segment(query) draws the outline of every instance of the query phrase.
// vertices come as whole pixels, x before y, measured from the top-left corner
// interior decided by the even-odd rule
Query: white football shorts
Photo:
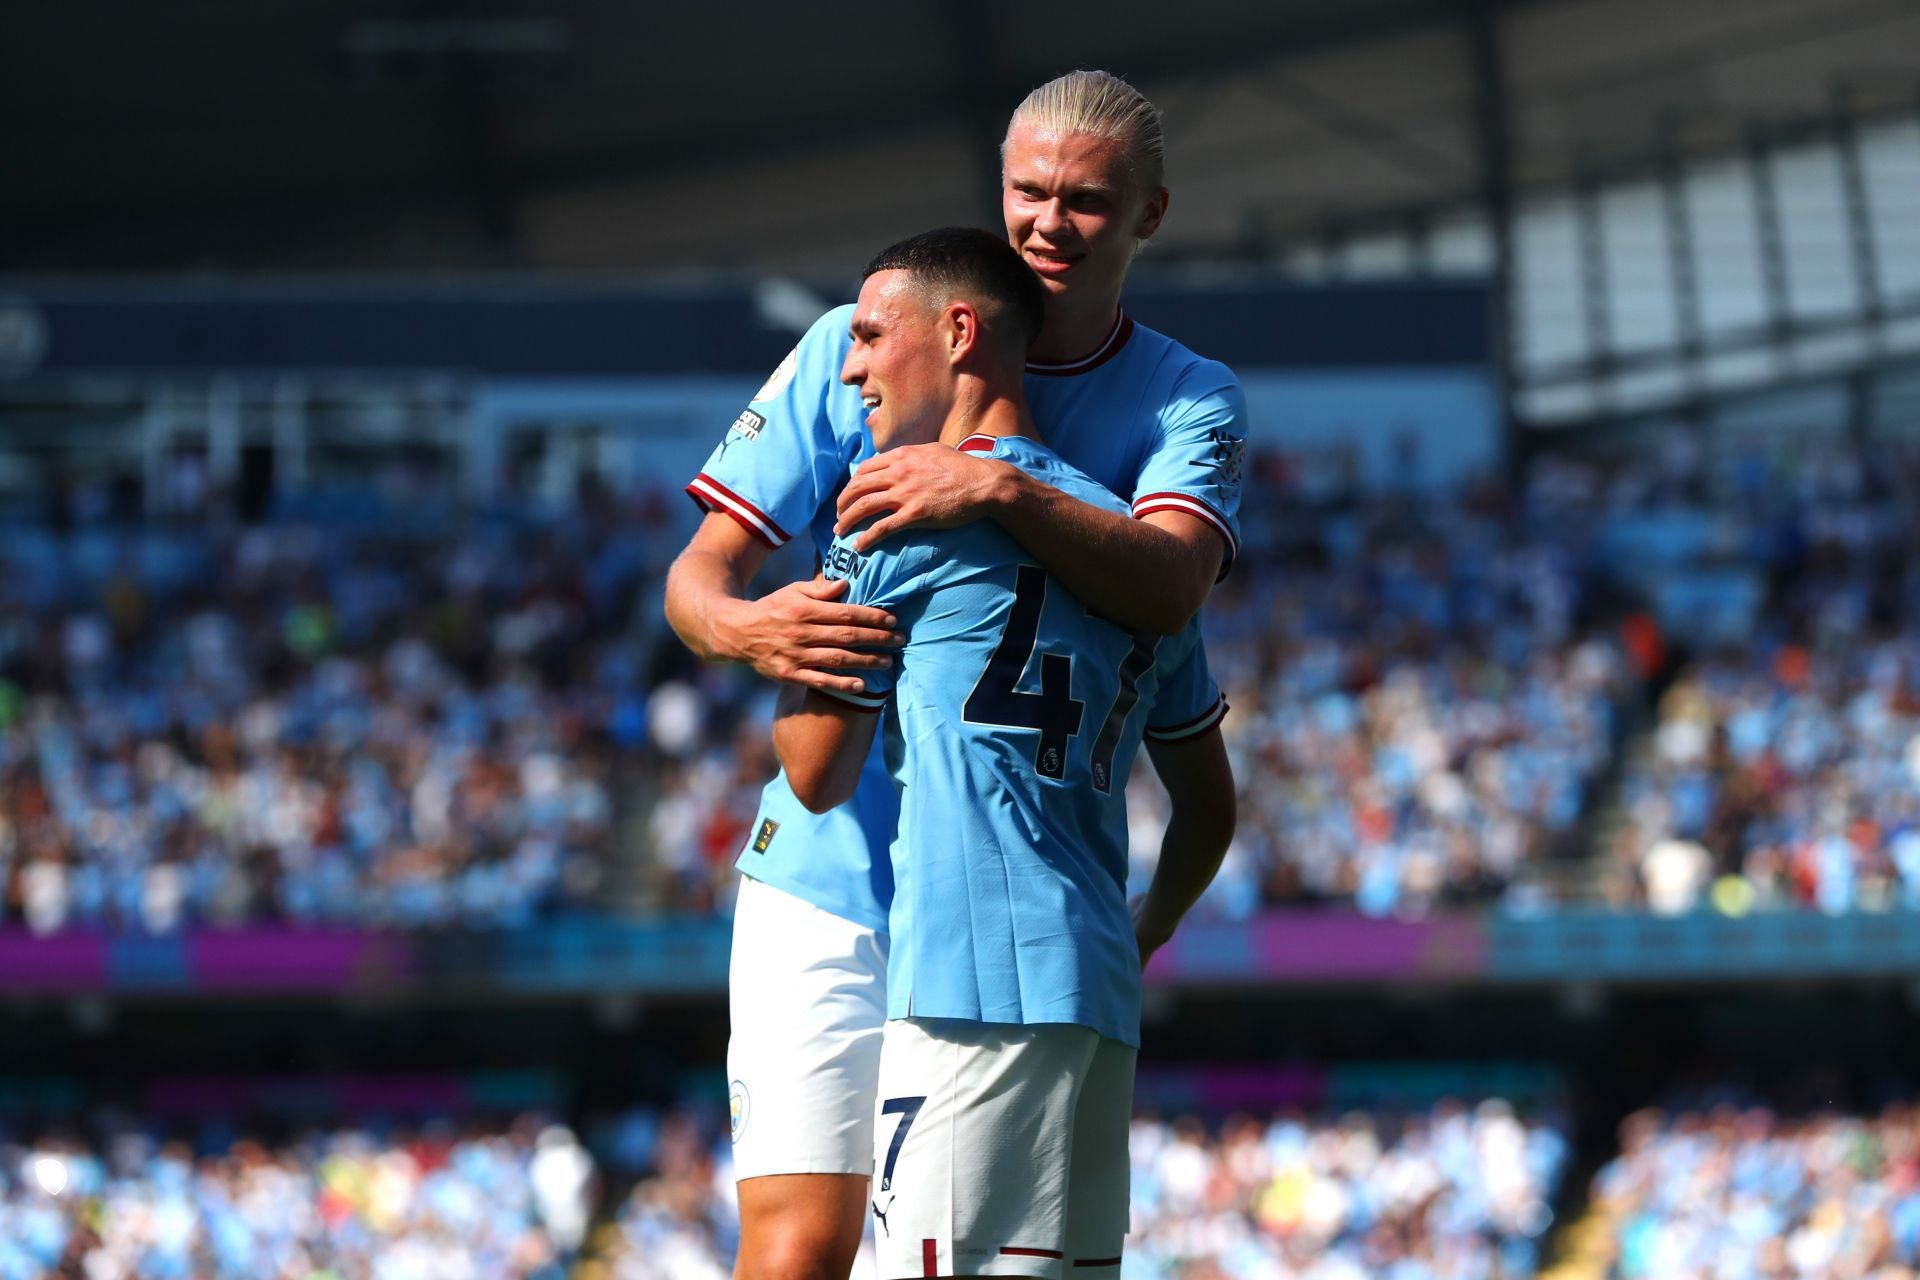
[[[886,1004],[887,936],[748,877],[742,877],[735,910],[729,973],[730,1036],[727,1057],[734,1162],[737,1180],[780,1174],[871,1174],[873,1155],[873,1122]]]
[[[1128,1144],[1136,1050],[1085,1027],[1061,1024],[1015,1025],[940,1019],[906,1019],[886,1022],[880,1069],[871,1207],[880,1277],[1016,1276],[1110,1280],[1118,1276],[1129,1211]]]

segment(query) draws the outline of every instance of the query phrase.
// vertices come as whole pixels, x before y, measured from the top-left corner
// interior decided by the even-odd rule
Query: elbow
[[[696,611],[691,607],[685,573],[683,567],[689,553],[683,552],[670,567],[664,584],[662,612],[666,622],[683,644],[703,659],[712,660],[713,654],[701,627]]]
[[[1158,589],[1136,597],[1132,611],[1123,621],[1129,629],[1157,637],[1172,636],[1182,631],[1198,613],[1206,598],[1206,592],[1195,594],[1182,584],[1165,583]]]
[[[1219,845],[1223,850],[1230,844],[1237,829],[1238,807],[1237,787],[1230,768],[1224,768],[1211,791],[1209,808],[1217,825]]]
[[[1159,636],[1171,636],[1185,629],[1200,612],[1211,592],[1212,579],[1210,570],[1204,576],[1197,572],[1190,574],[1183,573],[1167,583],[1149,599],[1142,599],[1143,616],[1138,621],[1140,629]]]
[[[1197,597],[1183,597],[1167,601],[1155,610],[1143,629],[1157,636],[1171,636],[1183,631],[1197,615],[1206,598],[1204,594]]]
[[[846,779],[839,777],[840,772],[816,762],[798,762],[798,767],[789,767],[787,773],[789,785],[802,806],[812,814],[823,815],[852,799],[857,776]]]
[[[1155,637],[1167,637],[1176,634],[1185,627],[1188,616],[1171,607],[1145,609],[1134,621],[1135,629]]]

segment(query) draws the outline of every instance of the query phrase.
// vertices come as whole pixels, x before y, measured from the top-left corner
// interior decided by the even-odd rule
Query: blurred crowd
[[[1240,832],[1201,913],[1239,919],[1267,906],[1322,902],[1397,917],[1486,902],[1528,912],[1593,893],[1629,910],[1920,907],[1920,587],[1920,463],[1912,451],[1825,449],[1813,457],[1718,464],[1677,435],[1613,463],[1542,457],[1517,485],[1476,483],[1442,495],[1306,485],[1274,454],[1250,458],[1243,553],[1203,614],[1210,660],[1233,708],[1224,726],[1241,787]],[[618,503],[602,499],[559,521],[480,517],[452,528],[353,520],[81,531],[11,530],[0,547],[0,926],[170,929],[260,921],[502,928],[578,907],[702,914],[728,910],[737,856],[771,772],[771,690],[745,672],[692,661],[659,618],[660,581],[692,518],[669,493]],[[1145,768],[1129,790],[1136,880],[1157,855],[1165,801]],[[791,556],[770,566],[766,582],[806,570]]]
[[[279,1277],[283,1280],[560,1280],[726,1280],[738,1242],[738,1212],[723,1115],[717,1109],[633,1107],[589,1128],[587,1146],[568,1129],[531,1115],[505,1122],[323,1128],[270,1142],[212,1126],[190,1141],[111,1122],[90,1137],[0,1138],[0,1280]],[[1231,1115],[1216,1125],[1191,1115],[1138,1114],[1131,1133],[1131,1220],[1123,1280],[1523,1280],[1541,1269],[1571,1152],[1566,1122],[1549,1111],[1530,1116],[1495,1098],[1471,1106],[1446,1100],[1425,1109]],[[1745,1104],[1635,1113],[1621,1124],[1619,1148],[1592,1180],[1593,1257],[1563,1260],[1614,1280],[1911,1280],[1920,1275],[1920,1105],[1901,1100],[1870,1114],[1822,1111],[1796,1116]]]
[[[579,1280],[728,1280],[739,1240],[738,1205],[724,1115],[680,1109],[664,1113],[638,1108],[620,1115],[602,1136],[609,1169],[627,1174],[628,1191],[608,1202],[604,1220],[593,1234],[589,1256],[577,1273]],[[870,1256],[854,1274],[872,1275]]]
[[[1611,1275],[1619,1280],[1911,1280],[1920,1273],[1920,1106],[1902,1101],[1873,1114],[1818,1113],[1796,1117],[1729,1105],[1705,1111],[1635,1113],[1621,1125],[1621,1153],[1604,1166],[1593,1183],[1593,1204],[1607,1228],[1604,1242]]]
[[[272,1144],[244,1137],[159,1141],[136,1127],[113,1128],[92,1143],[48,1138],[25,1144],[0,1140],[0,1280],[262,1280],[563,1280],[585,1236],[596,1196],[594,1162],[568,1129],[524,1119],[509,1126],[465,1132],[430,1126],[414,1132],[339,1128]]]
[[[1490,1100],[1470,1109],[1454,1102],[1389,1120],[1383,1112],[1356,1111],[1338,1118],[1280,1115],[1264,1120],[1242,1114],[1211,1130],[1192,1117],[1136,1120],[1131,1140],[1133,1212],[1123,1277],[1133,1280],[1475,1280],[1533,1276],[1569,1151],[1561,1124],[1523,1119],[1504,1101]]]
[[[132,1125],[109,1125],[91,1139],[0,1140],[0,1280],[71,1276],[88,1280],[278,1278],[282,1280],[726,1280],[738,1245],[738,1213],[723,1114],[636,1107],[587,1132],[593,1154],[569,1129],[532,1117],[489,1125],[362,1126],[315,1131],[273,1142],[210,1129],[193,1141],[157,1138]],[[1388,1120],[1383,1114],[1234,1116],[1218,1126],[1142,1114],[1132,1129],[1132,1222],[1122,1274],[1128,1280],[1470,1280],[1533,1275],[1568,1152],[1558,1123],[1523,1120],[1504,1101],[1468,1108],[1451,1102]],[[871,1274],[870,1241],[854,1274]]]
[[[1284,504],[1249,517],[1246,551],[1203,613],[1209,661],[1233,708],[1224,726],[1241,792],[1238,835],[1207,906],[1237,917],[1270,903],[1350,901],[1363,913],[1410,915],[1532,891],[1544,860],[1571,854],[1596,782],[1613,756],[1617,706],[1632,689],[1631,671],[1617,637],[1584,621],[1584,576],[1574,547],[1545,515],[1484,486],[1443,502],[1386,495],[1314,509]],[[1145,873],[1165,824],[1155,785],[1142,775],[1132,797],[1136,871]]]
[[[1523,1278],[1534,1273],[1568,1152],[1561,1124],[1521,1119],[1505,1101],[1487,1101],[1471,1109],[1451,1102],[1389,1120],[1361,1110],[1339,1117],[1287,1113],[1261,1118],[1243,1114],[1211,1126],[1190,1115],[1166,1120],[1143,1112],[1132,1126],[1132,1223],[1121,1273],[1124,1280],[1303,1280]],[[582,1280],[722,1280],[730,1273],[739,1224],[724,1136],[716,1145],[689,1114],[635,1112],[622,1125],[638,1133],[645,1171],[595,1235]],[[864,1253],[854,1275],[872,1272]]]
[[[1743,626],[1704,634],[1659,700],[1650,733],[1629,760],[1621,790],[1622,819],[1607,849],[1613,902],[1673,915],[1707,906],[1726,914],[1799,906],[1830,912],[1920,908],[1920,560],[1920,452],[1834,449],[1777,469],[1739,468],[1717,505],[1711,536],[1689,554],[1695,561],[1717,557],[1754,581],[1753,604]]]
[[[596,896],[607,876],[620,788],[650,763],[644,649],[634,638],[653,623],[663,541],[656,523],[581,520],[537,527],[501,522],[417,536],[364,524],[82,533],[60,539],[39,530],[11,530],[0,546],[0,918],[38,931],[102,924],[164,932],[184,924],[271,920],[362,925],[506,927]]]

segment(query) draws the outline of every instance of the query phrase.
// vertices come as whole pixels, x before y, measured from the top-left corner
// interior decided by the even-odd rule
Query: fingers
[[[851,627],[868,629],[877,634],[864,634],[851,639],[832,637],[821,638],[818,643],[865,645],[887,643],[897,622],[895,616],[883,609],[860,605],[814,604],[827,595],[837,596],[843,593],[846,579],[836,579],[830,584],[843,590],[826,593],[819,591],[820,582],[797,583],[781,590],[794,590],[806,599],[806,603],[788,601],[782,606],[769,611],[769,616],[789,624],[819,627]]]
[[[866,670],[871,669],[884,669],[892,666],[892,660],[887,654],[879,653],[856,652],[837,649],[812,649],[797,654],[796,660],[808,668],[831,670],[838,669]]]
[[[857,677],[844,676],[828,671],[821,671],[802,668],[792,671],[781,678],[787,683],[818,690],[857,694],[865,692],[864,682]]]
[[[882,610],[865,606],[842,605],[808,610],[803,614],[797,614],[790,620],[795,626],[808,629],[795,637],[802,643],[847,646],[881,645],[889,643],[895,635],[896,617]]]
[[[802,594],[814,599],[826,600],[840,598],[848,588],[848,580],[843,578],[831,579],[817,577],[810,580],[793,584],[794,588]]]
[[[882,631],[891,636],[897,626],[897,618],[884,610],[866,606],[849,606],[836,607],[819,620],[823,624],[848,626]],[[855,644],[883,643],[886,641],[867,638],[851,641]]]
[[[894,631],[855,627],[837,627],[825,626],[810,628],[795,637],[796,648],[871,648],[888,649],[898,647],[904,643],[904,637]]]
[[[869,551],[883,539],[899,529],[911,525],[913,521],[908,512],[904,508],[885,519],[879,520],[860,535],[855,544],[856,550],[862,553]]]
[[[836,511],[844,511],[850,503],[858,498],[886,487],[889,464],[885,454],[866,461],[843,488],[836,502]]]
[[[850,506],[841,508],[835,527],[836,534],[843,535],[871,518],[878,516],[894,508],[898,501],[882,491],[861,497]]]

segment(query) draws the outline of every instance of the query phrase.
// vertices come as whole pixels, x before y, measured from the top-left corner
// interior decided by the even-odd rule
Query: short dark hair
[[[937,291],[995,304],[1012,323],[1022,349],[1038,336],[1044,319],[1045,293],[1040,281],[1003,237],[977,228],[947,227],[923,232],[888,247],[870,261],[862,274],[863,280],[883,271],[903,270]]]

